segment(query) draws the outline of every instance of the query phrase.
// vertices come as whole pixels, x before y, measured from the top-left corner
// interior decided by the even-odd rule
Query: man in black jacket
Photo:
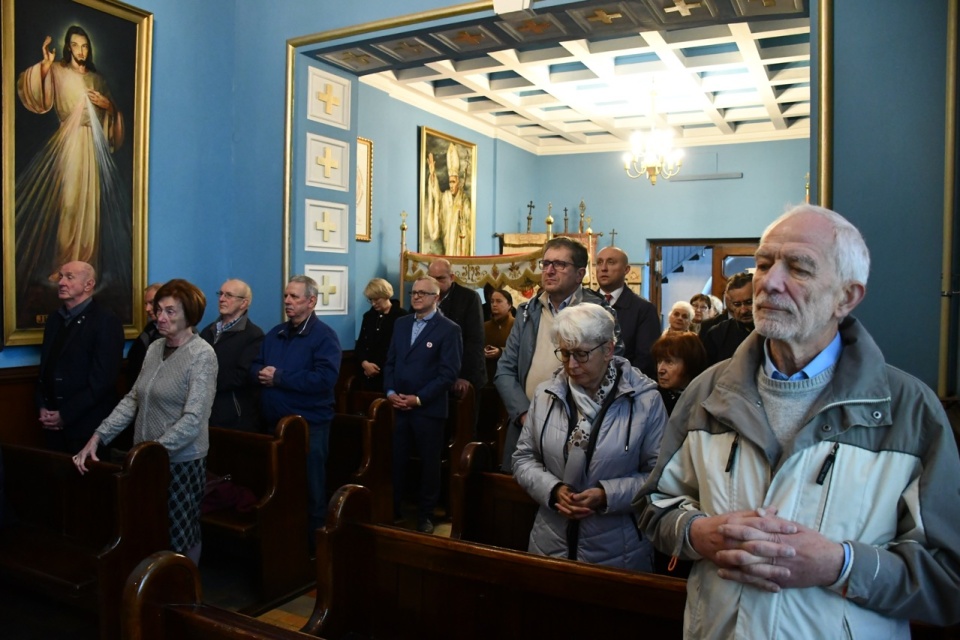
[[[474,291],[456,284],[450,262],[445,259],[436,259],[428,266],[428,274],[436,280],[440,287],[440,301],[438,307],[444,316],[456,323],[461,329],[463,345],[462,361],[458,378],[451,389],[455,395],[461,397],[466,391],[468,383],[472,384],[477,392],[487,381],[484,353],[484,332],[482,307],[479,295]],[[475,409],[480,410],[477,402]]]
[[[747,271],[733,275],[728,281],[725,292],[725,300],[732,317],[716,324],[704,332],[701,327],[700,337],[708,355],[708,366],[731,357],[739,346],[754,329],[752,309],[753,295],[753,275]]]
[[[625,285],[625,278],[631,267],[626,253],[617,247],[609,246],[601,250],[596,256],[596,275],[601,293],[615,311],[625,349],[624,355],[632,364],[650,378],[656,380],[656,364],[651,355],[651,347],[660,336],[660,320],[656,308],[653,304],[635,293]]]
[[[264,332],[248,318],[247,311],[252,300],[252,290],[245,282],[235,279],[225,281],[217,293],[220,317],[201,331],[201,337],[213,346],[218,360],[217,388],[210,419],[211,426],[237,429],[247,431],[259,430],[259,419],[257,391],[249,378],[249,371],[252,363],[259,353]]]
[[[77,261],[64,264],[59,271],[58,296],[64,306],[47,316],[41,350],[40,373],[36,391],[36,402],[47,448],[72,453],[81,450],[100,423],[112,410],[117,402],[116,386],[123,355],[124,334],[121,322],[115,315],[92,298],[96,282],[95,269],[88,263]]]
[[[131,388],[136,381],[142,367],[146,352],[151,343],[160,337],[156,324],[156,318],[153,306],[156,291],[160,289],[163,283],[153,283],[144,290],[144,307],[148,320],[143,330],[136,339],[132,342],[127,354],[127,364],[126,375],[127,389]]]

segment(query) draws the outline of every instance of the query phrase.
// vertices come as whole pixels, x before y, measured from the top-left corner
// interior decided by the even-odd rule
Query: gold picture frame
[[[373,161],[373,141],[359,136],[357,140],[356,166],[356,241],[370,242],[372,237],[372,187],[373,179],[372,175]]]
[[[424,126],[420,126],[420,148],[419,181],[420,204],[418,232],[420,253],[443,255],[470,256],[475,255],[477,145]],[[451,184],[451,166],[457,163],[455,184]]]
[[[137,337],[144,321],[142,292],[145,282],[150,84],[153,14],[114,0],[2,0],[2,10],[3,296],[4,340],[5,345],[40,344],[47,315],[59,307],[56,275],[62,263],[81,259],[97,267],[96,298],[122,320],[127,338]]]

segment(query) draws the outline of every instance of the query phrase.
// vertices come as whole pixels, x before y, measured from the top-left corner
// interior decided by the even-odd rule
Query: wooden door
[[[755,269],[755,262],[754,255],[759,244],[755,241],[744,243],[726,243],[713,245],[712,294],[722,299],[728,278],[742,271]]]
[[[662,314],[662,283],[664,275],[663,254],[664,247],[705,247],[712,249],[712,293],[722,299],[727,279],[738,272],[755,267],[754,254],[758,245],[758,239],[731,239],[727,240],[707,239],[684,239],[680,240],[658,240],[650,242],[650,282],[649,289],[650,299]]]

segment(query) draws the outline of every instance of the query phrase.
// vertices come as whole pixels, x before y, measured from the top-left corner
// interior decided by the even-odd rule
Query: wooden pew
[[[456,471],[458,461],[465,446],[474,439],[474,404],[476,400],[476,392],[471,385],[463,398],[449,397],[449,412],[445,427],[445,443],[442,453],[441,473],[448,481],[442,484],[441,497],[441,504],[449,505],[449,485]],[[349,414],[366,414],[368,418],[378,420],[381,425],[389,425],[389,430],[392,434],[393,414],[383,393],[359,390],[357,377],[349,378],[346,384],[348,389],[343,397],[338,399],[338,414],[341,410]],[[387,513],[387,505],[382,503],[382,494],[375,490],[375,517],[377,522],[391,522],[393,517],[392,502]],[[392,463],[392,439],[385,443],[387,454],[383,463],[389,478]],[[389,415],[376,416],[374,406],[381,400],[388,405],[382,410],[389,411]],[[419,471],[412,464],[407,471],[408,479],[419,478]],[[373,488],[373,485],[357,480],[351,482]],[[328,483],[329,488],[337,488],[339,484]],[[333,458],[333,441],[331,440],[331,461]],[[346,477],[341,473],[338,478]]]
[[[682,580],[539,556],[412,532],[394,527],[370,523],[371,497],[369,490],[355,485],[340,488],[329,508],[326,527],[317,533],[317,604],[304,631],[332,638],[355,632],[375,637],[468,639],[498,637],[529,638],[593,638],[602,630],[641,630],[651,637],[680,638],[686,584]]]
[[[499,452],[502,459],[502,445],[501,432],[505,432],[505,428],[508,422],[508,413],[497,390],[491,383],[480,388],[477,393],[479,404],[480,402],[479,415],[476,436],[474,440],[490,444],[496,453],[499,442]]]
[[[273,640],[304,640],[316,637],[277,627],[250,617],[203,603],[200,576],[196,566],[184,556],[164,550],[141,561],[127,580],[123,593],[123,610],[122,627],[124,640],[166,640],[172,638],[180,640],[232,640],[258,638]]]
[[[381,391],[370,391],[362,388],[363,376],[359,374],[345,374],[341,365],[341,377],[338,381],[338,389],[336,399],[336,412],[344,414],[366,415],[369,407],[375,399],[385,398],[385,393]]]
[[[118,638],[120,629],[119,604],[126,576],[145,556],[169,546],[169,530],[167,496],[169,481],[169,460],[165,447],[153,441],[135,446],[127,455],[122,465],[99,462],[88,462],[89,472],[81,476],[76,469],[70,455],[11,445],[3,445],[4,485],[10,509],[5,525],[0,531],[0,572],[15,585],[98,614],[101,638]]]
[[[243,513],[231,508],[210,512],[201,517],[205,546],[223,537],[242,541],[254,548],[257,561],[261,603],[272,602],[302,589],[312,581],[312,570],[309,558],[308,537],[306,461],[308,441],[308,426],[300,416],[287,416],[279,421],[273,436],[211,427],[207,469],[218,476],[229,475],[234,483],[251,490],[258,500],[252,510]]]
[[[366,416],[336,413],[331,424],[329,452],[326,471],[327,487],[331,494],[341,486],[348,484],[358,484],[368,487],[373,494],[374,522],[388,523],[393,521],[392,452],[392,441],[393,409],[385,398],[377,398],[369,405]]]
[[[457,471],[451,482],[452,538],[481,543],[521,551],[527,551],[530,532],[539,506],[516,481],[513,476],[492,472],[500,458],[493,458],[493,449],[485,443],[474,442],[468,444],[463,451]]]
[[[477,400],[476,390],[472,385],[468,385],[467,393],[461,398],[449,397],[449,409],[446,427],[446,434],[447,438],[443,458],[443,467],[449,484],[457,470],[457,466],[463,451],[467,444],[475,440],[474,432],[475,426],[475,404]],[[448,495],[450,491],[443,491]]]

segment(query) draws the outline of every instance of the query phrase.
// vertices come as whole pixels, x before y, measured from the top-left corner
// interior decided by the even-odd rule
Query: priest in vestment
[[[446,153],[448,181],[448,190],[441,192],[435,169],[435,161],[432,153],[428,155],[428,178],[426,202],[427,212],[425,223],[425,247],[421,247],[421,252],[440,255],[473,255],[472,232],[473,213],[469,196],[463,191],[464,172],[461,168],[459,146],[451,142]]]

